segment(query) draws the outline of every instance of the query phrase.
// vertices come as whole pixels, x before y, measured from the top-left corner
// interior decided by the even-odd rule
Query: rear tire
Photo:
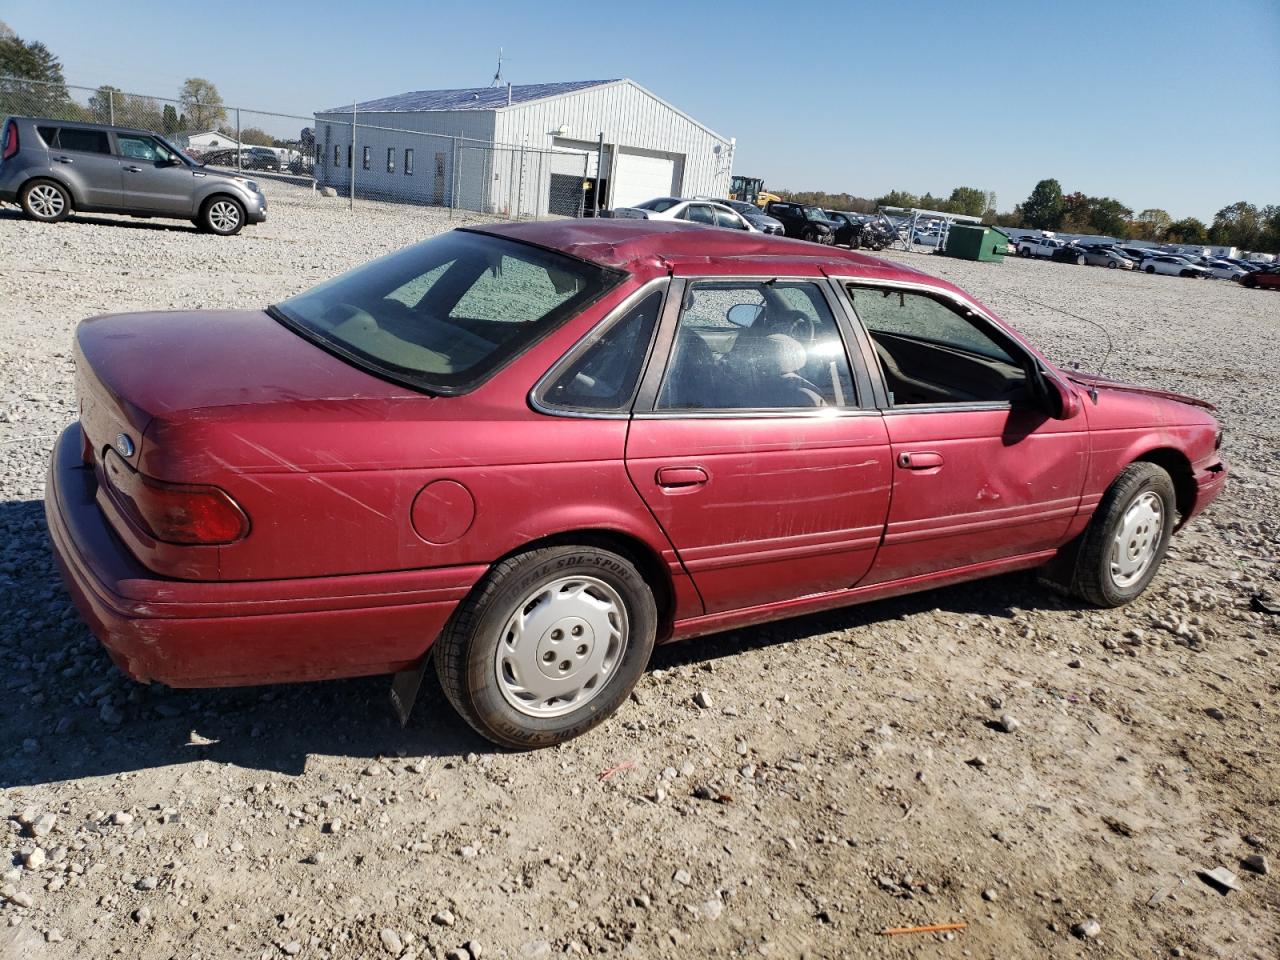
[[[244,206],[235,198],[224,195],[216,195],[205,202],[201,210],[198,222],[200,230],[222,236],[232,236],[240,232],[244,225],[246,215]]]
[[[54,223],[65,219],[71,211],[71,198],[68,192],[61,184],[49,179],[32,180],[24,185],[20,192],[19,201],[25,215],[30,219],[46,223]]]
[[[648,663],[655,641],[658,618],[653,593],[635,566],[624,557],[599,547],[566,545],[539,549],[515,556],[494,566],[461,604],[433,649],[439,682],[453,707],[478,733],[500,746],[522,750],[552,746],[586,733],[615,712],[627,698]]]
[[[1079,544],[1069,582],[1069,591],[1077,597],[1099,607],[1117,607],[1132,601],[1144,591],[1156,574],[1167,551],[1176,513],[1176,500],[1172,479],[1164,469],[1152,463],[1136,462],[1125,468],[1104,495]]]

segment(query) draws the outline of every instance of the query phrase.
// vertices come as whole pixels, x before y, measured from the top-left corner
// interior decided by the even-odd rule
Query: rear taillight
[[[19,138],[17,125],[15,121],[10,121],[6,128],[2,154],[0,154],[0,159],[7,160],[17,154],[19,149]]]
[[[227,544],[243,538],[249,531],[249,519],[226,492],[212,486],[167,483],[148,477],[134,469],[112,449],[108,449],[102,460],[105,481],[113,500],[141,530],[160,542],[187,545],[212,545]]]

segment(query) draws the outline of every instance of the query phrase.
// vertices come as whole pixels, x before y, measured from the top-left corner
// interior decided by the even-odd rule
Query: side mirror
[[[731,307],[727,313],[727,319],[737,327],[751,327],[764,308],[755,304],[742,303]]]
[[[161,165],[167,167],[172,167],[181,165],[182,161],[176,157],[170,156],[162,161]]]
[[[1052,418],[1058,420],[1070,420],[1079,414],[1081,410],[1081,404],[1078,393],[1070,384],[1064,383],[1056,376],[1040,371],[1039,376],[1043,386],[1049,408],[1049,413]]]

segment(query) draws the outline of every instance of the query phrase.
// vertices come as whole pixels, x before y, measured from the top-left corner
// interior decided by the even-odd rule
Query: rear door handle
[[[54,158],[56,162],[68,164],[73,163],[73,158],[68,157],[64,156],[59,156]]]
[[[123,169],[128,172],[133,172],[135,173],[142,172],[142,167],[134,165],[126,165]]]
[[[926,470],[940,468],[944,462],[942,456],[935,452],[904,452],[899,455],[898,462],[901,467],[913,470]]]
[[[666,488],[690,487],[707,483],[709,479],[707,472],[701,467],[677,467],[669,466],[658,468],[656,475],[656,481],[659,486]]]

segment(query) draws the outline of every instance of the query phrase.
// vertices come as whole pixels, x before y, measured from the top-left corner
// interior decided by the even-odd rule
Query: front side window
[[[152,138],[137,136],[117,134],[117,142],[120,155],[128,158],[154,162],[168,160],[173,158],[172,153]]]
[[[687,292],[656,406],[661,410],[797,409],[852,406],[856,404],[848,359],[835,320],[818,284],[803,281],[741,282],[704,281],[692,284]]]
[[[473,386],[619,282],[619,273],[553,252],[488,235],[458,230],[424,241],[349,272],[271,308],[272,315],[297,332],[358,365],[388,379],[440,393],[458,393]]]
[[[663,300],[662,291],[656,291],[646,297],[615,321],[592,333],[587,342],[564,370],[542,394],[540,399],[548,406],[591,411],[624,411],[630,408]]]
[[[933,404],[1011,401],[1023,395],[1027,385],[1021,352],[1013,341],[978,315],[949,300],[919,292],[851,285],[848,289],[857,314],[870,335],[880,361],[892,407]]]
[[[736,229],[741,230],[746,229],[741,219],[736,215],[730,211],[713,208],[716,225],[723,228]]]
[[[107,133],[102,131],[64,127],[59,131],[58,142],[58,147],[64,150],[103,154],[111,154]]]

